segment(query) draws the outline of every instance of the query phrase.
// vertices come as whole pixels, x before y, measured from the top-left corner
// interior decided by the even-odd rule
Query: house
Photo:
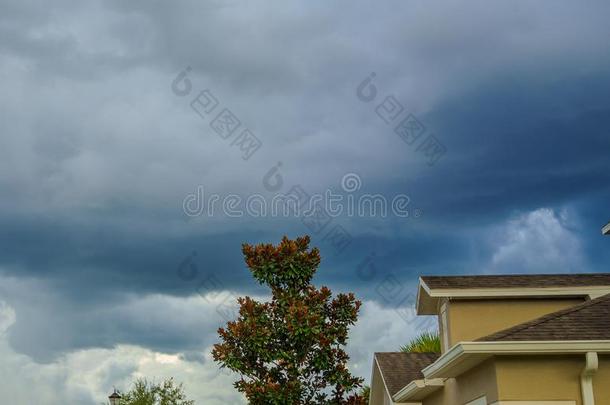
[[[610,273],[599,274],[442,276],[420,277],[416,305],[417,315],[432,315],[438,318],[442,353],[375,353],[371,381],[370,405],[411,404],[432,405],[610,405]]]

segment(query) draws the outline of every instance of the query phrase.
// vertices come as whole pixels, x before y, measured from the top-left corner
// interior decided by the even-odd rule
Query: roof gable
[[[524,298],[573,297],[596,298],[610,293],[610,273],[593,273],[591,274],[541,274],[529,275],[525,274],[503,275],[438,276],[421,276],[419,285],[417,303],[417,314],[422,315],[437,315],[439,306],[439,300],[443,298],[458,299],[473,299],[488,298],[492,299],[507,298]]]
[[[610,294],[605,296],[529,321],[479,339],[479,341],[555,341],[584,340],[610,340]]]
[[[376,362],[378,366],[385,384],[390,396],[393,396],[404,387],[414,380],[423,379],[424,377],[421,370],[430,365],[439,358],[439,354],[433,353],[415,353],[393,352],[379,352],[374,354]]]

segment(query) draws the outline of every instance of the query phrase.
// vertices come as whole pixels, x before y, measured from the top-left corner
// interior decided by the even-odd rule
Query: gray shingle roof
[[[610,286],[610,273],[596,273],[592,274],[566,274],[506,275],[482,275],[460,276],[421,276],[422,280],[432,289],[461,289],[484,288],[517,288],[560,287]]]
[[[433,353],[415,353],[393,352],[379,352],[374,355],[389,392],[392,396],[414,380],[423,379],[424,377],[421,370],[431,364],[438,359],[439,354]]]
[[[610,340],[610,294],[599,298],[529,321],[479,339],[479,341],[546,341],[569,340]]]

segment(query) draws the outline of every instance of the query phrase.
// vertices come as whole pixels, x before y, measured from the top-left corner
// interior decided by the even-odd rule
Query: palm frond
[[[401,352],[416,353],[441,353],[441,347],[440,338],[438,332],[424,332],[411,340],[407,345],[401,346],[400,350]]]

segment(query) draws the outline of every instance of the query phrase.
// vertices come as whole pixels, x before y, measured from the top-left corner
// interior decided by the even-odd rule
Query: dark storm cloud
[[[602,191],[610,193],[610,156],[607,152],[610,148],[610,76],[606,73],[597,72],[589,76],[568,77],[563,80],[549,80],[543,77],[534,79],[522,77],[514,78],[508,83],[487,84],[477,93],[448,100],[429,116],[430,121],[438,123],[439,132],[449,135],[447,143],[455,159],[429,173],[424,173],[414,182],[413,191],[426,197],[425,205],[431,209],[439,220],[460,220],[459,215],[470,221],[494,221],[517,209],[528,210],[543,206],[558,206]]]
[[[354,238],[348,248],[338,255],[320,233],[312,241],[321,247],[324,260],[317,281],[351,290],[385,304],[371,283],[354,273],[363,259],[374,251],[380,280],[390,274],[410,286],[421,273],[479,272],[514,264],[518,241],[497,237],[499,227],[531,227],[539,221],[568,241],[581,240],[583,256],[572,262],[597,272],[608,259],[596,229],[607,220],[607,202],[610,197],[610,88],[607,3],[525,3],[449,2],[437,5],[412,2],[364,3],[294,3],[152,2],[56,3],[51,11],[44,2],[28,1],[0,6],[0,80],[4,95],[0,99],[0,271],[3,275],[42,283],[52,296],[41,305],[6,294],[19,313],[11,338],[15,348],[44,361],[70,349],[132,343],[168,351],[197,350],[207,329],[193,321],[173,324],[164,332],[163,320],[172,314],[162,311],[146,323],[138,320],[143,313],[157,311],[151,300],[136,313],[124,313],[132,301],[156,295],[182,297],[194,294],[195,284],[176,277],[177,266],[194,250],[199,271],[216,273],[226,289],[259,292],[244,267],[239,250],[241,242],[276,242],[285,234],[292,236],[310,232],[299,220],[280,220],[221,218],[187,220],[181,208],[183,198],[200,184],[217,193],[263,193],[262,176],[280,160],[286,185],[300,184],[315,193],[338,185],[344,173],[355,172],[363,178],[363,191],[391,196],[404,192],[424,214],[416,220],[337,218]],[[245,163],[188,105],[198,91],[208,88],[262,140],[265,147]],[[373,105],[391,93],[447,146],[447,155],[433,168],[376,116]],[[380,99],[368,105],[356,98],[356,86],[374,70]],[[186,65],[191,66],[192,95],[180,99],[170,91],[171,82]],[[558,213],[565,208],[575,216],[579,226],[564,225]],[[60,326],[47,340],[39,336],[53,324]],[[109,299],[116,303],[114,310],[100,310]],[[554,210],[527,217],[542,206]]]

